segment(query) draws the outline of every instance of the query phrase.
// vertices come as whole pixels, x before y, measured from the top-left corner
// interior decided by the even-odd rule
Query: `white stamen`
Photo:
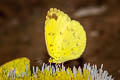
[[[73,66],[73,72],[74,78],[76,76],[77,70],[75,66]]]

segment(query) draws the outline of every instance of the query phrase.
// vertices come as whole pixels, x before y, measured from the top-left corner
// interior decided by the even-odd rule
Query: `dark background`
[[[4,64],[6,62],[16,58],[23,57],[28,57],[31,61],[31,65],[37,65],[41,66],[43,62],[48,63],[49,56],[48,56],[45,43],[44,34],[44,29],[45,17],[47,12],[51,7],[60,9],[61,10],[68,14],[72,19],[75,19],[79,21],[84,27],[87,33],[87,47],[84,53],[80,59],[75,60],[66,62],[65,64],[66,66],[70,66],[77,65],[75,66],[81,65],[85,63],[97,64],[99,68],[101,64],[104,64],[104,69],[109,71],[108,72],[116,79],[114,80],[120,80],[120,0],[63,0],[65,1],[59,0],[53,0],[55,1],[49,0],[0,0],[0,65]],[[84,9],[91,7],[95,8],[98,7],[102,7],[100,6],[105,6],[105,10],[101,13],[97,13],[93,15],[88,14],[87,16],[75,16],[75,15],[79,10]],[[100,11],[102,10],[97,9]]]

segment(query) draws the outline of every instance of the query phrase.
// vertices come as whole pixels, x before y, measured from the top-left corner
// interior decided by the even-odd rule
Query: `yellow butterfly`
[[[86,44],[86,33],[82,26],[79,22],[75,20],[71,20],[69,16],[63,12],[55,8],[51,8],[48,12],[46,17],[45,26],[45,38],[48,52],[51,57],[49,60],[50,63],[61,63],[66,61],[75,59],[79,58],[82,54],[85,48]]]

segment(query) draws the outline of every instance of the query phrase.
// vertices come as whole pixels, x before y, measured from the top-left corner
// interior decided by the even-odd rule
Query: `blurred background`
[[[0,65],[1,65],[7,62],[16,58],[24,57],[28,57],[31,61],[31,65],[37,65],[41,66],[43,62],[48,63],[49,56],[47,52],[45,43],[44,34],[45,17],[47,13],[47,11],[51,8],[57,8],[63,11],[69,15],[72,19],[75,19],[79,21],[84,27],[87,33],[87,47],[84,53],[80,59],[69,61],[65,63],[66,66],[70,66],[77,65],[75,66],[81,65],[85,63],[97,64],[99,68],[102,63],[104,65],[104,69],[109,71],[108,72],[116,79],[114,80],[120,80],[120,0],[63,0],[65,1],[59,0],[53,0],[55,1],[49,0],[1,0],[0,3]]]

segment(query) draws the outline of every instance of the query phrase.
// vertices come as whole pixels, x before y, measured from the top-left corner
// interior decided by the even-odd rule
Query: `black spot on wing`
[[[71,53],[74,54],[74,52]]]
[[[58,19],[56,18],[58,18],[56,14],[53,13],[52,15],[48,15],[48,18],[52,19],[50,18],[52,18],[56,20]]]
[[[57,19],[58,18],[56,14],[52,14],[52,19],[53,17],[56,21]]]
[[[74,31],[73,36],[76,37],[76,33]]]
[[[64,50],[63,46],[61,49],[62,50]]]
[[[77,44],[76,42],[76,46],[79,46],[78,42]]]
[[[54,36],[56,34],[51,32],[47,34],[50,36]]]
[[[50,46],[53,46],[53,44],[50,44]]]
[[[51,33],[48,33],[48,35],[51,35]]]
[[[71,28],[67,27],[67,30],[70,31],[70,29]]]
[[[56,35],[54,34],[56,33],[52,33],[52,36]]]
[[[60,35],[63,35],[63,32],[60,32]]]
[[[75,49],[71,48],[72,51]]]
[[[79,41],[80,39],[80,37],[78,36]]]
[[[74,31],[73,27],[72,29],[71,27],[71,31]]]
[[[50,50],[53,51],[53,49]]]

